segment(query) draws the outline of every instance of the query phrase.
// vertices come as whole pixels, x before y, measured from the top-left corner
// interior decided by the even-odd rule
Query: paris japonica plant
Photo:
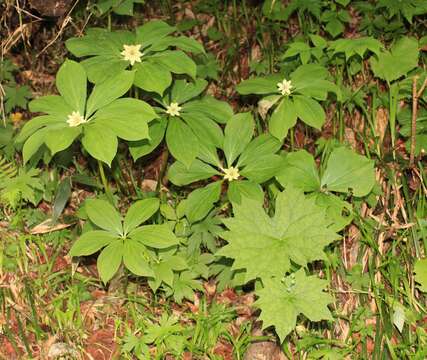
[[[75,141],[79,141],[88,154],[98,160],[110,165],[117,152],[118,144],[118,138],[129,141],[134,141],[149,138],[148,123],[157,118],[155,111],[149,104],[144,101],[129,97],[120,98],[128,92],[133,83],[135,75],[133,71],[125,71],[109,78],[105,81],[94,86],[89,96],[86,70],[81,64],[71,60],[66,60],[59,70],[56,77],[56,85],[59,95],[48,95],[33,100],[30,104],[30,111],[37,113],[45,113],[31,119],[22,129],[16,141],[23,144],[23,160],[27,163],[40,147],[45,146],[53,155],[70,147]]]
[[[148,92],[154,92],[161,95],[172,84],[172,74],[185,74],[194,79],[196,75],[196,64],[186,53],[200,54],[205,52],[203,46],[195,40],[188,37],[171,35],[178,29],[162,21],[150,21],[132,31],[112,31],[96,28],[88,30],[86,35],[82,37],[69,39],[66,43],[68,50],[75,56],[83,59],[81,63],[86,70],[90,81],[96,83],[103,82],[108,78],[119,74],[126,70],[133,70],[135,74],[132,82],[138,87]]]

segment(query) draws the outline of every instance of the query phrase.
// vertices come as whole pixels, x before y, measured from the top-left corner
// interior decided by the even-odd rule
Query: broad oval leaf
[[[130,206],[124,220],[123,228],[125,233],[127,233],[135,228],[150,218],[159,208],[160,202],[159,204],[159,199],[155,198],[150,198],[148,199],[140,200],[136,202]]]
[[[56,86],[59,92],[66,102],[74,111],[78,111],[82,116],[84,115],[87,87],[87,78],[86,73],[82,65],[72,60],[66,60],[58,71],[56,78]]]
[[[122,71],[114,76],[110,77],[106,80],[100,83],[96,84],[91,94],[88,99],[87,103],[86,116],[87,118],[93,114],[97,110],[109,104],[114,100],[120,97],[126,93],[130,88],[134,80],[134,71]]]
[[[99,256],[97,260],[97,266],[100,277],[105,285],[115,274],[118,270],[122,262],[123,251],[124,249],[123,241],[119,240],[116,240],[103,249]]]
[[[266,94],[275,93],[278,91],[277,84],[281,79],[278,75],[275,75],[262,78],[258,77],[259,78],[253,78],[245,80],[238,84],[236,88],[237,92],[242,95],[255,94]]]
[[[94,231],[89,231],[81,235],[73,245],[69,253],[70,256],[87,256],[92,254],[98,251],[118,238],[113,234],[109,232],[100,230],[96,230]]]
[[[306,192],[320,191],[320,179],[315,161],[312,155],[305,150],[298,150],[300,151],[293,152],[286,155],[280,170],[276,177],[280,184],[285,187],[291,186],[302,190]]]
[[[120,215],[114,207],[108,202],[104,200],[98,199],[90,199],[86,201],[85,206],[86,211],[89,218],[94,224],[103,229],[111,232],[117,235],[122,235],[122,219]]]
[[[254,132],[254,123],[252,115],[248,112],[234,115],[228,122],[225,128],[224,134],[225,133],[223,149],[227,160],[228,167],[232,166],[232,165],[237,158],[243,151],[252,139]]]
[[[295,126],[297,119],[297,114],[296,109],[292,100],[288,98],[284,98],[275,109],[272,114],[269,120],[269,129],[270,133],[278,139],[283,141],[291,127]]]
[[[134,274],[139,276],[152,277],[154,276],[153,270],[150,268],[150,264],[148,262],[147,251],[144,245],[136,241],[128,239],[124,241],[123,260],[124,266]]]
[[[157,249],[163,249],[171,247],[179,244],[179,240],[171,230],[169,224],[164,224],[160,225],[145,225],[138,228],[132,231],[129,235],[131,239],[139,241],[146,246],[148,246]]]
[[[214,205],[220,198],[221,191],[222,181],[217,181],[213,183],[206,186],[206,187],[197,189],[191,192],[185,201],[184,210],[185,215],[190,223],[194,223],[202,219],[207,215]]]
[[[188,168],[190,167],[197,155],[199,150],[199,142],[197,138],[189,126],[186,124],[179,118],[174,117],[169,119],[169,123],[168,127],[166,131],[166,141],[168,146],[171,153],[175,158],[181,162]]]
[[[101,124],[97,124],[95,122],[84,127],[84,135],[82,139],[82,143],[84,147],[92,157],[105,163],[109,166],[111,166],[111,163],[115,156],[117,152],[118,142],[117,138],[113,131],[106,127]]]
[[[326,169],[321,180],[321,187],[331,191],[341,192],[346,193],[351,190],[354,195],[359,197],[367,195],[372,189],[375,184],[375,180],[374,161],[356,153],[345,147],[340,147],[333,150],[328,160]]]
[[[321,105],[316,101],[308,97],[300,95],[294,95],[293,98],[296,113],[299,118],[308,125],[313,127],[320,130],[325,121],[326,117],[325,113]]]
[[[221,174],[215,169],[211,166],[197,159],[193,161],[193,162],[189,168],[188,168],[182,163],[178,161],[172,164],[173,165],[169,168],[168,175],[169,180],[174,184],[180,186],[189,184],[196,181],[207,179],[215,175]]]

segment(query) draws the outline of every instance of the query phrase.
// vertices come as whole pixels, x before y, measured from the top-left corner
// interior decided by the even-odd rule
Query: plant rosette
[[[299,67],[288,76],[279,75],[277,74],[264,77],[257,77],[245,80],[237,86],[237,91],[242,95],[256,94],[259,95],[265,95],[258,103],[260,115],[265,118],[270,109],[274,108],[268,121],[270,133],[281,141],[286,137],[288,130],[296,124],[298,118],[308,125],[320,130],[326,119],[325,113],[319,101],[326,101],[329,92],[335,93],[338,100],[341,99],[340,89],[333,83],[327,80],[328,72],[324,67],[316,64],[307,64]]]
[[[87,200],[85,208],[89,220],[99,229],[86,232],[77,239],[70,251],[70,256],[87,256],[100,251],[97,261],[98,271],[103,282],[107,283],[118,270],[122,263],[131,272],[136,275],[154,278],[159,275],[159,268],[153,265],[153,259],[152,254],[154,250],[169,249],[175,247],[179,244],[179,240],[171,230],[168,224],[140,225],[152,217],[159,209],[159,200],[155,198],[150,198],[135,202],[128,210],[124,220],[119,212],[107,201],[96,199]],[[186,268],[182,261],[173,261],[169,255],[169,268]],[[160,279],[167,282],[167,274]]]
[[[185,80],[177,80],[163,97],[153,97],[160,106],[156,109],[160,118],[149,125],[151,139],[131,144],[130,152],[135,160],[153,151],[165,137],[168,148],[173,157],[189,167],[196,157],[202,144],[217,147],[221,146],[223,139],[222,129],[219,124],[225,124],[233,114],[231,107],[225,102],[217,100],[209,96],[200,97],[208,82],[200,78],[193,82],[189,82]]]
[[[193,223],[204,218],[220,198],[223,182],[228,182],[227,194],[230,201],[239,203],[243,197],[261,200],[265,197],[261,185],[276,175],[283,160],[276,152],[281,148],[281,142],[267,133],[254,138],[254,122],[250,113],[235,114],[228,122],[224,131],[224,137],[221,146],[217,146],[207,143],[200,143],[200,152],[189,168],[179,160],[170,167],[168,174],[169,179],[173,184],[181,186],[219,176],[221,179],[191,192],[185,201],[184,212],[188,220]],[[225,155],[225,163],[219,160],[218,149]]]
[[[165,89],[169,87],[172,82],[172,74],[186,74],[192,78],[196,78],[196,64],[184,51],[200,54],[204,52],[203,46],[194,39],[183,36],[169,36],[177,29],[162,21],[150,21],[136,29],[134,33],[127,31],[117,31],[111,32],[105,29],[96,28],[88,30],[87,35],[80,38],[73,38],[66,41],[67,49],[74,55],[78,57],[87,57],[82,63],[86,70],[90,81],[94,83],[99,83],[129,68],[135,71],[134,84],[145,91],[158,93],[162,95]],[[178,48],[182,50],[170,50],[170,48]]]
[[[34,100],[30,104],[30,111],[48,114],[35,117],[25,124],[17,138],[17,142],[23,143],[23,154],[24,162],[28,161],[44,143],[53,155],[68,148],[76,139],[80,138],[84,149],[94,158],[110,165],[117,152],[118,138],[129,141],[134,141],[149,138],[148,122],[158,117],[153,108],[144,101],[131,98],[119,98],[131,88],[135,72],[125,71],[110,78],[102,83],[95,85],[89,97],[87,97],[87,78],[85,70],[79,63],[67,59],[59,70],[56,77],[56,86],[60,95],[52,95],[44,96]]]

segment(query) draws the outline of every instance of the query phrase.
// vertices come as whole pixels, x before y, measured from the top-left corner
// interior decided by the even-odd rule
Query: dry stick
[[[414,76],[412,84],[412,107],[411,136],[410,157],[409,166],[412,167],[414,166],[415,153],[416,141],[416,126],[418,106],[418,100],[422,95],[427,86],[427,76],[425,79],[420,89],[417,91],[417,84],[418,76]]]

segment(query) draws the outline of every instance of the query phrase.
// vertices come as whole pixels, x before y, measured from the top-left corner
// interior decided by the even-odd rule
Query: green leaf
[[[262,157],[276,153],[282,146],[281,142],[274,137],[269,134],[261,134],[255,138],[247,145],[245,149],[240,156],[236,167],[241,167],[246,165],[250,163],[254,158],[258,157]]]
[[[333,150],[328,160],[326,170],[321,179],[321,187],[331,191],[347,193],[350,189],[355,196],[360,197],[367,195],[372,189],[375,183],[374,161],[356,153],[345,147],[340,147]]]
[[[233,181],[229,183],[227,194],[229,200],[233,203],[241,204],[242,198],[252,199],[259,202],[263,201],[264,197],[264,193],[260,185],[254,182],[247,180],[241,180],[237,181]]]
[[[150,267],[146,257],[143,256],[147,253],[145,246],[138,242],[128,239],[124,241],[123,260],[125,267],[129,270],[134,274],[139,276],[152,277],[154,276],[153,270]]]
[[[300,189],[305,192],[320,191],[320,179],[315,161],[312,155],[305,150],[300,150],[298,151],[287,154],[279,173],[276,177],[280,184],[285,187],[291,186]]]
[[[56,153],[68,148],[73,142],[81,133],[81,127],[66,127],[64,124],[64,128],[60,129],[51,130],[47,131],[45,139],[45,143],[50,150],[52,155],[56,154]]]
[[[155,198],[150,198],[148,199],[140,200],[131,205],[125,217],[124,222],[123,228],[125,233],[127,233],[135,228],[150,218],[159,208],[159,199]]]
[[[188,101],[196,97],[202,93],[208,84],[207,80],[201,79],[197,79],[194,81],[188,81],[184,79],[179,79],[174,82],[174,85],[171,90],[171,102],[175,102],[179,104],[183,104]],[[188,104],[185,104],[183,108],[183,112],[185,111],[185,107]]]
[[[117,237],[109,232],[98,230],[90,231],[85,233],[75,242],[70,250],[69,255],[72,256],[87,256],[92,254],[98,251],[102,248],[114,241]]]
[[[262,183],[268,180],[276,175],[280,168],[283,162],[282,158],[278,155],[272,154],[267,155],[255,156],[246,162],[247,164],[240,172],[241,175],[256,183]]]
[[[95,122],[84,127],[84,135],[82,139],[82,143],[84,147],[88,152],[91,156],[98,160],[105,162],[109,166],[111,166],[111,163],[115,156],[117,152],[118,142],[116,135],[110,129],[103,126],[99,125]]]
[[[48,132],[46,128],[42,128],[31,135],[26,141],[23,147],[22,154],[23,152],[23,159],[25,165],[38,150],[43,144],[45,140],[46,136]]]
[[[197,155],[199,151],[199,142],[197,138],[194,134],[190,127],[180,119],[175,117],[169,119],[169,123],[168,127],[166,131],[166,141],[169,149],[171,153],[175,158],[181,162],[188,168],[190,167]]]
[[[263,282],[264,287],[256,292],[259,298],[254,304],[261,309],[260,319],[263,323],[263,329],[273,326],[282,343],[288,334],[295,328],[298,314],[302,314],[311,321],[334,320],[327,306],[334,299],[328,294],[322,291],[327,285],[327,281],[319,279],[315,276],[307,276],[304,270],[300,269],[295,273],[288,276],[282,281],[278,278],[266,278]]]
[[[97,260],[97,266],[100,277],[105,285],[114,275],[118,270],[121,264],[124,248],[123,242],[120,239],[111,243],[106,247],[102,251],[99,256]]]
[[[132,156],[135,161],[141,157],[150,153],[158,146],[163,139],[167,126],[167,122],[166,118],[162,118],[154,120],[150,123],[149,128],[149,133],[150,139],[146,139],[135,142],[129,143],[129,149]]]
[[[418,284],[419,289],[423,292],[427,292],[427,259],[425,258],[423,259],[418,259],[415,264],[414,268],[415,276],[415,280],[419,285]]]
[[[219,200],[221,192],[222,181],[217,181],[213,183],[206,186],[206,187],[197,189],[190,193],[188,197],[185,201],[185,209],[184,213],[190,223],[194,223],[204,218],[209,212],[217,201]]]
[[[203,99],[190,102],[185,105],[185,111],[193,113],[199,113],[213,120],[218,123],[222,124],[226,124],[229,119],[233,116],[233,110],[227,102],[218,100],[210,96],[205,96]]]
[[[106,55],[96,56],[83,60],[81,63],[84,67],[86,71],[89,81],[95,84],[101,83],[105,81],[110,77],[118,75],[128,67],[129,62],[123,60],[118,58],[119,54],[113,55]]]
[[[252,116],[249,112],[234,115],[228,122],[225,128],[225,133],[223,150],[227,160],[228,168],[232,165],[239,155],[240,155],[251,140],[254,133],[254,124]]]
[[[323,248],[340,237],[335,232],[328,228],[329,222],[326,217],[325,209],[315,204],[315,200],[306,197],[301,191],[289,186],[284,192],[279,193],[276,199],[276,208],[274,217],[268,217],[263,208],[263,201],[256,201],[242,198],[242,204],[233,204],[234,217],[223,220],[229,231],[223,233],[222,237],[229,242],[216,255],[229,257],[235,260],[232,269],[236,270],[241,269],[246,270],[246,281],[259,278],[263,281],[271,276],[280,277],[290,270],[291,262],[303,266],[316,260],[325,259]]]
[[[415,38],[403,37],[395,43],[389,51],[384,51],[379,54],[378,57],[371,57],[370,63],[375,76],[387,81],[389,83],[405,75],[411,70],[418,66],[418,59],[419,55],[418,42]]]
[[[164,91],[171,85],[172,81],[172,77],[169,70],[163,67],[149,61],[142,62],[144,63],[134,65],[134,69],[136,70],[134,82],[136,86],[144,90],[150,92],[154,92],[163,95]]]
[[[189,184],[196,181],[207,179],[215,175],[221,174],[215,169],[209,165],[197,159],[193,161],[193,162],[189,168],[188,168],[182,163],[178,161],[172,164],[173,165],[169,168],[168,175],[169,180],[174,184],[180,186]]]
[[[27,108],[28,99],[32,98],[32,94],[29,87],[24,85],[25,86],[16,86],[12,87],[6,86],[2,86],[5,91],[5,102],[4,106],[5,108],[5,112],[7,113],[11,112],[14,108],[19,107],[23,109]]]
[[[89,218],[94,224],[103,229],[111,232],[117,235],[122,235],[122,219],[120,215],[114,207],[108,202],[104,200],[98,199],[90,199],[86,201],[85,206],[86,211]]]
[[[24,142],[27,138],[33,134],[38,130],[51,125],[56,125],[60,126],[64,124],[64,119],[58,119],[53,116],[49,115],[41,115],[43,116],[38,116],[32,119],[23,126],[18,135],[15,141],[18,143]]]
[[[238,93],[242,95],[255,94],[268,94],[277,92],[277,83],[281,80],[279,76],[275,75],[269,77],[259,78],[253,78],[245,80],[237,85],[236,89]]]
[[[19,168],[17,175],[10,177],[9,176],[3,177],[0,186],[0,196],[2,200],[7,202],[12,208],[16,209],[19,204],[23,201],[31,202],[33,205],[37,205],[39,201],[36,198],[36,192],[42,192],[44,188],[40,181],[39,176],[40,171],[37,169],[31,169],[27,171],[23,168]]]
[[[326,209],[326,214],[328,219],[330,219],[331,224],[330,228],[335,231],[338,232],[345,228],[346,226],[350,224],[353,219],[353,210],[351,204],[343,200],[337,196],[331,193],[316,192],[311,195],[316,199],[316,204]]]
[[[209,118],[196,113],[197,114],[189,114],[183,113],[182,118],[190,127],[199,139],[201,143],[202,142],[206,145],[211,145],[218,148],[221,148],[223,144],[223,140],[224,136],[221,127],[217,123]]]
[[[195,54],[201,54],[205,53],[205,51],[202,44],[195,39],[184,36],[174,37],[176,36],[168,36],[155,43],[155,45],[150,48],[151,51],[162,51],[172,46],[176,47],[187,52],[191,52]]]
[[[182,51],[166,51],[153,55],[150,59],[151,62],[154,62],[163,66],[171,72],[177,74],[188,74],[193,80],[196,76],[196,72],[197,70],[196,65],[192,59]]]
[[[141,26],[136,29],[136,38],[137,42],[142,43],[144,47],[150,45],[159,41],[163,38],[176,30],[176,28],[167,24],[166,22],[158,20],[150,21]]]
[[[71,108],[75,111],[78,111],[83,117],[85,108],[87,87],[87,78],[86,73],[82,65],[74,61],[67,59],[58,71],[56,78],[56,86],[60,94]]]
[[[110,129],[119,137],[125,140],[132,141],[140,140],[149,137],[148,128],[147,123],[158,117],[154,111],[154,109],[144,101],[130,98],[122,98],[114,101],[97,112],[94,120],[99,124]]]
[[[295,126],[297,119],[297,112],[292,100],[288,98],[284,98],[275,109],[272,114],[269,120],[269,129],[270,133],[278,139],[283,141],[291,127]]]
[[[66,103],[63,97],[56,95],[48,95],[32,100],[29,104],[29,108],[31,112],[38,112],[47,113],[54,116],[51,118],[61,118],[55,121],[65,122],[68,115],[75,111],[71,106]],[[81,113],[83,116],[84,110]],[[34,119],[30,120],[33,121]]]
[[[367,51],[372,52],[378,56],[380,53],[380,51],[383,47],[382,43],[376,39],[371,37],[360,37],[362,38],[343,39],[339,39],[331,43],[329,47],[333,50],[333,54],[344,53],[347,61],[354,55],[359,55],[362,59]]]
[[[326,117],[325,113],[321,105],[316,101],[308,97],[299,95],[295,95],[293,98],[295,111],[298,117],[308,125],[320,130],[325,121]]]
[[[143,244],[150,247],[158,249],[164,249],[178,244],[179,240],[171,230],[169,224],[163,224],[161,225],[148,225],[142,226],[132,231],[129,235],[131,239],[139,241]]]
[[[110,77],[106,80],[100,83],[96,84],[87,102],[87,107],[86,116],[87,118],[91,115],[97,110],[109,104],[114,100],[120,97],[126,93],[130,88],[134,80],[134,71],[123,71]]]

